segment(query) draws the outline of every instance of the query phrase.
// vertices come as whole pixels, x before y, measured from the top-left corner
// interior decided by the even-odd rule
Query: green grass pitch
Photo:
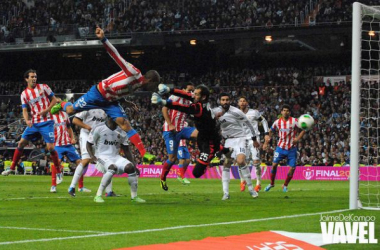
[[[321,233],[319,212],[348,209],[349,182],[308,181],[291,181],[288,194],[281,192],[282,181],[278,181],[276,187],[267,193],[261,191],[258,199],[252,199],[247,192],[240,193],[238,180],[230,180],[231,200],[222,201],[222,189],[220,180],[193,180],[190,186],[181,185],[176,179],[168,179],[169,191],[165,192],[160,188],[158,179],[142,177],[139,181],[139,196],[147,200],[145,204],[131,204],[129,187],[126,178],[114,178],[114,191],[123,196],[119,197],[105,198],[106,203],[98,204],[92,201],[101,178],[85,178],[85,187],[92,189],[92,193],[78,193],[74,199],[67,194],[67,189],[72,177],[65,177],[63,183],[57,187],[58,192],[54,194],[49,192],[50,177],[46,176],[0,176],[0,249],[65,249],[110,249],[143,245],[202,239],[209,237],[225,236],[272,230],[281,230],[295,232],[308,232]],[[380,240],[380,212],[359,210],[340,212],[332,215],[342,214],[369,215],[377,216],[375,237]],[[325,249],[380,249],[380,245],[342,245],[327,245]],[[277,218],[290,215],[292,218]],[[265,181],[263,187],[269,182]]]

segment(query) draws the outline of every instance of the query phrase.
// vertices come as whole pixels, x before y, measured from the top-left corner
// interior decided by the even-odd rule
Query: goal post
[[[380,154],[378,147],[380,144],[380,47],[380,6],[368,6],[355,2],[353,6],[352,41],[352,63],[351,86],[351,104],[350,157],[350,184],[349,207],[351,209],[363,208],[364,209],[375,209],[380,210]],[[367,166],[375,165],[379,166],[370,173]],[[359,171],[359,166],[363,166],[363,171]]]

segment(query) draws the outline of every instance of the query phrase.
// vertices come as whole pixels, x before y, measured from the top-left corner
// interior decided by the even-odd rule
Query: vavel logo
[[[376,216],[356,216],[352,214],[346,215],[341,214],[336,216],[322,215],[320,219],[321,229],[324,244],[343,243],[343,244],[347,243],[372,244],[376,244],[379,242],[375,237],[375,224]]]

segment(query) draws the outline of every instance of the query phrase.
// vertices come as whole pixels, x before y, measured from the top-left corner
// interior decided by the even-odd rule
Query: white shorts
[[[81,156],[82,160],[86,159],[90,159],[91,158],[87,150],[87,147],[86,147],[89,135],[89,133],[86,129],[86,132],[85,129],[81,129],[80,132],[79,141]]]
[[[226,139],[225,144],[224,146],[226,147],[233,148],[234,150],[231,156],[231,158],[236,159],[237,155],[242,154],[246,155],[244,156],[249,156],[249,139],[243,137],[241,138],[232,138]]]
[[[260,149],[256,148],[253,144],[253,140],[251,138],[249,141],[249,158],[254,161],[260,159]]]
[[[119,155],[118,155],[110,157],[111,156],[101,156],[97,157],[98,159],[96,166],[97,170],[98,170],[103,173],[103,174],[107,172],[109,166],[111,165],[115,165],[117,168],[117,170],[115,174],[123,174],[125,166],[126,166],[131,163],[129,160]]]

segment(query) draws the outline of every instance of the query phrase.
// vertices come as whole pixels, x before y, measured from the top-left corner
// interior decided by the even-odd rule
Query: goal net
[[[352,82],[351,93],[352,97],[351,110],[351,146],[350,193],[350,209],[362,208],[365,209],[376,209],[380,210],[380,113],[380,12],[380,6],[368,6],[358,3],[354,3],[353,12],[352,67]]]

